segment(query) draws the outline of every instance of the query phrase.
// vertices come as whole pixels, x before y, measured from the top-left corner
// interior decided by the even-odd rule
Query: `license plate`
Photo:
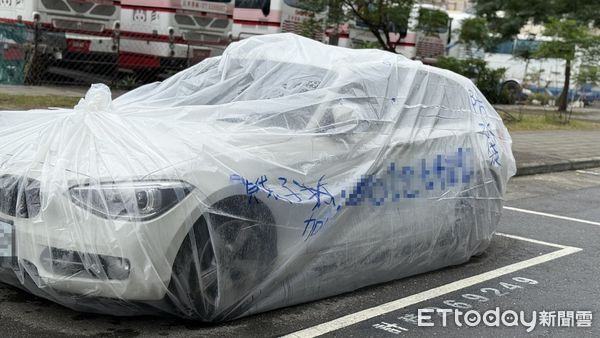
[[[7,263],[12,263],[15,255],[15,237],[14,226],[7,222],[0,220],[0,265],[4,266]]]

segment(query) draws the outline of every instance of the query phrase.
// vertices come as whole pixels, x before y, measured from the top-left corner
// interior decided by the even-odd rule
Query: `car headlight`
[[[79,206],[99,216],[110,219],[124,219],[132,221],[146,221],[157,217],[163,214],[182,200],[193,190],[193,186],[183,181],[154,181],[113,182],[74,186],[68,190],[73,202]]]

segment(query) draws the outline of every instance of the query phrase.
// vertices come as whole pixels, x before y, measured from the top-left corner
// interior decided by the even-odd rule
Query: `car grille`
[[[39,181],[29,178],[25,178],[20,176],[8,175],[2,175],[0,178],[0,213],[13,217],[26,218],[32,218],[38,215],[40,210],[40,185]]]

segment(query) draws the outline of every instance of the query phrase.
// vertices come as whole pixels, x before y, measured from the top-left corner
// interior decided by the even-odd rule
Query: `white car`
[[[470,81],[449,71],[433,68],[388,52],[334,47],[289,34],[254,37],[231,45],[223,56],[205,61],[165,81],[141,87],[111,102],[109,88],[96,84],[74,109],[0,113],[0,279],[75,309],[116,314],[168,313],[209,321],[224,320],[320,298],[462,262],[486,249],[498,222],[506,183],[515,171],[509,136],[500,118]]]

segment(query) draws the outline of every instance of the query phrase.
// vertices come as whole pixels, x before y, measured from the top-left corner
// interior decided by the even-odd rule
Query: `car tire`
[[[455,245],[461,244],[465,245],[461,250],[472,253],[473,256],[479,255],[483,253],[489,244],[489,239],[484,238],[493,232],[488,227],[495,229],[500,219],[500,210],[502,209],[501,188],[499,178],[495,171],[486,169],[487,175],[483,174],[476,182],[476,188],[467,190],[459,195],[455,209],[455,223],[450,235],[454,240]],[[482,199],[480,197],[492,197],[498,193],[497,199],[490,198]]]
[[[249,203],[247,196],[235,196],[223,200],[215,204],[208,213],[201,217],[192,228],[184,240],[173,265],[173,274],[169,288],[176,307],[185,317],[209,321],[240,316],[247,308],[244,304],[252,300],[251,296],[270,271],[277,254],[276,237],[273,216],[264,204],[256,202]]]

